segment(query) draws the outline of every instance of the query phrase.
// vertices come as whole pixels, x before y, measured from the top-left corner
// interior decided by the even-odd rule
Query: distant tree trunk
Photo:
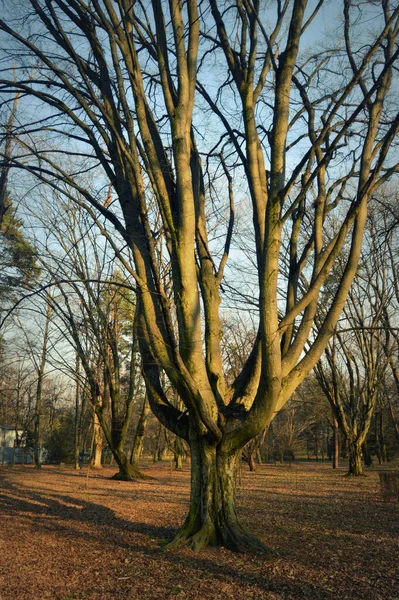
[[[399,443],[399,424],[396,418],[392,401],[391,397],[388,397],[388,401],[390,413],[391,420],[393,425],[396,439],[397,443]],[[399,389],[399,384],[398,386],[398,391]]]
[[[74,430],[74,456],[75,470],[80,470],[79,458],[80,444],[80,410],[79,412],[80,404],[80,383],[79,379],[80,371],[80,361],[78,353],[76,353],[76,364],[75,373],[76,377],[75,398],[75,407]]]
[[[362,446],[362,450],[364,462],[367,467],[371,467],[373,465],[373,461],[368,445],[367,441],[366,439]]]
[[[111,478],[118,480],[125,481],[134,481],[138,479],[144,479],[147,477],[142,474],[136,466],[130,463],[130,459],[127,455],[124,448],[125,440],[124,430],[127,423],[124,421],[123,430],[120,428],[121,423],[114,419],[112,423],[112,428],[110,429],[104,414],[103,406],[96,396],[96,401],[92,400],[92,404],[96,407],[96,413],[107,443],[114,459],[120,471]]]
[[[383,421],[383,414],[382,409],[379,415],[379,433],[380,449],[382,461],[384,463],[388,462],[387,450],[385,437]]]
[[[319,444],[318,433],[318,429],[316,429],[315,432],[314,440],[315,442],[315,458],[317,462],[319,459]]]
[[[333,417],[333,454],[332,452],[333,469],[337,469],[339,465],[339,455],[340,451],[339,446],[339,424],[334,414]]]
[[[250,455],[244,457],[249,467],[250,472],[255,472],[256,470],[256,466],[254,458],[253,453],[248,454]]]
[[[131,464],[138,468],[139,462],[142,452],[143,447],[146,424],[150,413],[150,409],[148,401],[147,396],[145,396],[142,409],[135,433],[131,454],[130,461]]]
[[[263,443],[268,429],[266,426],[260,434],[244,447],[243,451],[242,456],[247,463],[251,472],[255,472],[256,470],[255,456],[259,456],[260,460],[259,464],[261,464],[260,452],[259,451],[260,447]]]
[[[176,470],[180,470],[182,469],[183,449],[183,444],[181,438],[177,437],[176,437],[173,445],[174,449],[174,456],[175,468]]]
[[[49,326],[51,315],[51,307],[49,303],[47,306],[43,339],[42,353],[40,363],[37,369],[37,381],[35,406],[34,423],[34,463],[36,468],[41,468],[41,423],[42,401],[42,391],[47,354],[47,348],[49,333]]]
[[[91,460],[91,468],[96,469],[102,469],[102,454],[103,446],[102,429],[97,414],[93,410],[93,450]]]
[[[159,426],[157,438],[156,443],[154,458],[154,462],[160,461],[164,460],[166,456],[165,435],[165,430],[162,424],[159,425]],[[156,454],[156,459],[155,457]]]

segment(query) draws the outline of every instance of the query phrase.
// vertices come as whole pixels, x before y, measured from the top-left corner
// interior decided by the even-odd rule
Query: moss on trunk
[[[347,476],[364,476],[362,465],[362,449],[360,444],[355,441],[348,442],[348,450],[349,466]]]
[[[114,457],[120,470],[111,478],[113,479],[123,481],[134,481],[138,480],[149,479],[150,477],[142,473],[136,466],[131,464],[124,452],[112,449]]]
[[[236,479],[238,463],[241,457],[241,450],[233,452],[223,446],[223,442],[218,446],[209,444],[205,438],[190,439],[191,455],[191,495],[189,512],[183,525],[174,539],[165,547],[169,549],[187,545],[196,552],[206,545],[222,545],[234,551],[243,552],[251,551],[265,554],[270,556],[274,555],[273,551],[245,529],[238,520],[236,509]]]

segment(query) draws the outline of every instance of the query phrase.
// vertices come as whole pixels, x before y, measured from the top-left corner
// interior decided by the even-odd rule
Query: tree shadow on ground
[[[117,549],[132,553],[141,553],[172,567],[183,567],[189,572],[201,573],[201,577],[211,581],[225,582],[239,586],[247,585],[259,591],[259,598],[267,597],[267,593],[279,594],[283,598],[309,598],[329,600],[346,597],[334,589],[318,580],[313,581],[301,576],[293,578],[289,571],[289,563],[301,563],[300,553],[290,547],[285,538],[291,528],[289,522],[281,532],[282,559],[266,561],[260,556],[243,557],[235,563],[224,558],[227,554],[218,554],[213,548],[196,555],[187,550],[167,551],[160,548],[161,541],[172,539],[176,531],[174,527],[155,525],[134,519],[124,518],[116,514],[115,510],[93,501],[89,497],[91,490],[81,490],[75,495],[28,488],[14,479],[11,473],[0,473],[0,504],[1,518],[17,518],[28,523],[32,529],[57,536],[68,541],[82,539],[101,545],[101,551],[106,555]],[[290,512],[295,523],[294,530],[306,545],[306,527],[318,527],[311,516],[325,514],[325,507],[317,502],[306,508],[299,495],[291,499]],[[287,503],[276,494],[272,500],[274,513],[287,517]],[[330,532],[317,531],[319,547],[327,549]],[[151,502],[169,502],[169,495],[159,495],[154,487]],[[342,515],[350,510],[350,502],[340,508]],[[357,598],[373,598],[359,591]],[[338,586],[342,591],[343,580]],[[359,552],[362,547],[359,539]],[[76,474],[68,473],[69,477]]]

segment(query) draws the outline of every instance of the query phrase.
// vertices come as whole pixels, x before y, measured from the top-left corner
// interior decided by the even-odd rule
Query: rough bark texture
[[[150,408],[148,402],[146,397],[143,402],[143,406],[137,426],[134,438],[131,454],[130,461],[133,466],[138,469],[139,462],[142,452],[144,441],[145,432],[147,420],[150,413]]]
[[[131,464],[127,457],[125,453],[116,449],[112,449],[113,455],[118,466],[119,470],[112,478],[113,479],[123,481],[134,481],[147,478],[136,466]]]
[[[196,552],[206,545],[222,545],[234,551],[244,552],[248,551],[259,552],[272,556],[274,552],[245,529],[238,520],[236,510],[236,483],[238,463],[241,458],[241,450],[233,452],[222,444],[218,445],[209,444],[206,438],[197,434],[191,436],[190,442],[191,456],[191,491],[190,510],[182,527],[174,539],[166,548],[173,548],[186,545]]]
[[[103,443],[101,426],[98,417],[94,411],[93,413],[93,450],[91,460],[91,468],[96,469],[102,469],[102,457]]]
[[[348,441],[348,452],[349,466],[347,476],[364,476],[362,465],[362,449],[361,445],[356,441]]]

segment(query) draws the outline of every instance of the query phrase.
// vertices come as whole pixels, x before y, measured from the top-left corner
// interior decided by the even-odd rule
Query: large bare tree
[[[303,0],[278,0],[271,4],[257,0],[222,1],[33,0],[10,4],[0,23],[4,54],[16,62],[17,78],[4,65],[0,79],[0,92],[11,104],[17,91],[25,116],[12,129],[17,142],[10,164],[33,174],[44,183],[66,193],[69,185],[79,192],[78,200],[98,222],[109,221],[123,238],[125,247],[114,243],[118,257],[128,248],[136,265],[131,273],[138,291],[140,345],[148,396],[153,412],[168,429],[187,440],[191,450],[191,499],[188,517],[170,546],[189,544],[194,550],[209,543],[220,543],[237,550],[266,548],[238,523],[235,506],[236,466],[242,447],[265,427],[320,358],[337,322],[358,264],[369,196],[398,171],[391,149],[399,128],[399,117],[392,84],[399,50],[397,42],[399,7],[391,0],[363,3],[346,0],[325,7],[330,11],[323,21],[323,0],[314,5]],[[244,367],[232,385],[226,385],[221,356],[220,303],[227,260],[234,237],[234,201],[237,190],[250,198],[258,289],[257,298],[258,334]],[[312,328],[325,280],[344,249],[346,258],[342,278],[325,311],[324,320],[317,332]],[[160,382],[163,370],[186,407],[181,412],[170,404]],[[317,43],[318,31],[329,18],[336,21],[335,42]],[[84,174],[91,170],[96,178],[90,186]],[[110,182],[112,190],[104,205],[104,193]],[[75,156],[70,168],[66,155]],[[220,245],[222,225],[226,233]],[[167,287],[171,275],[172,296]]]

